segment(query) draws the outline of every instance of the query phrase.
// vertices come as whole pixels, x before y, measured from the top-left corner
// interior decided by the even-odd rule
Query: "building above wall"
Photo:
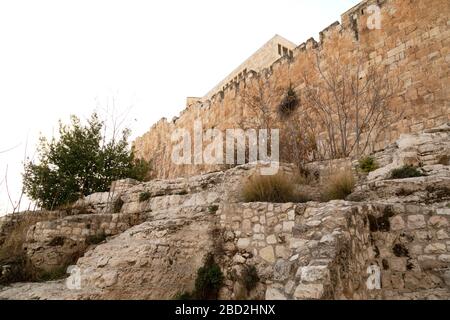
[[[293,56],[293,51],[296,47],[296,44],[278,35],[276,35],[266,43],[225,78],[204,96],[202,100],[208,100],[215,94],[231,83],[236,82],[243,78],[245,78],[246,74],[252,71],[259,72],[266,68],[270,67],[275,61],[284,56]]]

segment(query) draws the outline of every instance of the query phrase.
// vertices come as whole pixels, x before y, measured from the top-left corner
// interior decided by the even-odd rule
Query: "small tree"
[[[78,117],[72,116],[70,125],[59,124],[59,138],[53,137],[50,142],[41,137],[38,151],[38,163],[28,161],[25,165],[25,171],[23,175],[25,193],[40,206],[49,209],[73,202],[81,197],[97,192],[103,192],[108,190],[112,181],[125,178],[131,178],[143,180],[150,168],[148,163],[141,161],[136,161],[127,141],[130,133],[128,129],[123,130],[122,135],[119,139],[114,138],[109,141],[105,139],[103,132],[104,123],[100,120],[95,112],[90,118],[86,125],[82,125]]]
[[[245,129],[249,128],[256,129],[275,129],[277,126],[277,116],[275,106],[279,103],[284,91],[278,74],[269,74],[267,71],[255,76],[246,86],[241,93],[241,102],[245,111],[242,118],[241,127]]]
[[[323,141],[327,156],[331,158],[347,157],[354,154],[358,156],[365,153],[370,146],[386,128],[398,121],[403,114],[402,110],[391,108],[390,101],[396,95],[400,86],[400,81],[396,73],[390,73],[388,66],[381,64],[367,65],[361,54],[350,60],[345,59],[343,53],[338,50],[336,54],[326,57],[318,51],[311,62],[314,67],[313,71],[308,73],[304,72],[302,76],[304,84],[303,93],[303,102],[305,107],[325,133]]]

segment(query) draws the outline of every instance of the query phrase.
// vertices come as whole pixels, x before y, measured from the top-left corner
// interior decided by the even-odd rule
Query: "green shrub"
[[[370,156],[366,157],[365,157],[359,160],[359,167],[358,165],[359,170],[365,173],[369,173],[379,168],[379,167],[374,158]]]
[[[222,272],[219,266],[215,263],[213,255],[209,254],[206,259],[204,266],[200,268],[197,273],[197,277],[195,283],[195,297],[200,300],[211,299],[217,299],[218,292],[221,287],[223,283],[224,277]]]
[[[245,183],[242,191],[242,195],[245,202],[272,202],[276,203],[297,202],[303,202],[304,196],[297,193],[295,185],[292,179],[283,174],[279,173],[280,174],[267,176],[257,175],[252,177]]]
[[[403,179],[417,177],[421,177],[425,175],[418,169],[414,167],[409,165],[408,165],[403,166],[403,167],[395,169],[391,171],[391,179]]]
[[[328,178],[324,186],[324,191],[323,189],[322,197],[324,201],[339,200],[343,200],[352,193],[355,186],[355,180],[353,174],[351,170],[341,170],[334,174],[329,177]]]
[[[252,265],[253,266],[247,266],[243,275],[243,283],[248,291],[250,291],[255,288],[258,283],[260,279],[258,275],[256,267]]]
[[[112,182],[120,179],[129,178],[144,180],[152,166],[144,160],[136,160],[127,140],[131,132],[126,128],[120,137],[108,141],[104,134],[104,122],[99,119],[98,115],[93,113],[85,126],[78,117],[72,115],[70,125],[65,125],[60,122],[59,129],[59,135],[49,140],[41,137],[37,152],[37,161],[27,161],[24,167],[23,180],[24,190],[31,199],[36,201],[40,207],[52,210],[57,207],[71,203],[85,196],[98,192],[108,191]]]
[[[151,198],[151,194],[148,192],[142,192],[141,194],[140,192],[139,198],[139,202],[144,202],[150,199]]]

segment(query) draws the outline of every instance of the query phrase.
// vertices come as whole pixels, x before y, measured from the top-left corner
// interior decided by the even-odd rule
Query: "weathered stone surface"
[[[279,288],[275,287],[269,287],[268,289],[267,287],[265,298],[267,300],[286,300],[286,298]]]
[[[448,226],[449,224],[449,223],[446,217],[440,216],[434,216],[429,219],[429,225],[435,228],[444,228]]]
[[[300,300],[314,300],[321,299],[324,292],[324,289],[322,284],[300,284],[296,289],[294,293],[294,295],[295,299]]]
[[[240,249],[245,249],[249,247],[250,243],[250,239],[248,238],[240,238],[237,243],[237,247]]]
[[[274,266],[274,275],[273,277],[275,281],[283,281],[289,279],[291,275],[292,264],[290,262],[283,260],[277,260],[277,261]]]
[[[403,230],[406,226],[406,225],[402,217],[400,216],[396,216],[392,218],[391,218],[390,222],[391,226],[391,230],[396,231]]]
[[[426,223],[425,218],[423,215],[410,215],[412,216],[408,216],[408,228],[411,229],[419,229],[424,228],[426,227]]]
[[[301,267],[300,270],[300,280],[305,283],[310,282],[314,282],[325,279],[329,276],[329,270],[327,266],[309,266],[307,267]]]
[[[267,237],[266,242],[271,245],[273,245],[277,243],[278,242],[276,237],[275,235],[271,235]]]
[[[427,254],[436,254],[443,253],[447,252],[447,247],[445,244],[439,243],[433,243],[435,244],[431,244],[425,247],[424,252]]]
[[[0,298],[52,298],[52,294],[61,294],[61,298],[88,299],[169,299],[180,292],[192,290],[197,272],[207,254],[214,252],[225,277],[224,286],[220,292],[220,299],[268,298],[273,299],[381,299],[387,298],[450,298],[448,287],[448,275],[450,247],[448,215],[440,214],[449,201],[439,201],[433,188],[447,182],[441,178],[446,175],[444,166],[423,168],[431,173],[428,177],[399,180],[394,182],[376,181],[380,188],[401,186],[414,191],[418,195],[401,195],[393,201],[391,189],[386,192],[386,199],[356,202],[334,201],[326,203],[310,202],[299,205],[289,204],[239,203],[238,188],[253,170],[251,164],[229,170],[186,179],[164,180],[134,184],[121,189],[120,197],[124,202],[121,213],[95,212],[109,206],[104,194],[90,197],[92,212],[40,222],[30,229],[27,250],[35,260],[57,266],[61,264],[58,252],[69,253],[61,248],[74,248],[98,231],[107,233],[108,237],[89,249],[77,262],[83,281],[83,290],[65,294],[61,283],[25,284],[0,289]],[[256,272],[259,279],[254,290],[247,290],[242,280],[246,272]],[[145,191],[151,193],[151,198],[141,203],[138,196]],[[382,282],[381,289],[365,284]]]
[[[269,246],[262,249],[261,249],[259,253],[262,259],[266,260],[266,261],[271,263],[275,262],[275,258],[274,251],[272,246]]]

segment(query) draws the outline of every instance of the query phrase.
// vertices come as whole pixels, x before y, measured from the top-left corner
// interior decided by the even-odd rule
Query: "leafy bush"
[[[355,186],[355,180],[351,170],[342,170],[330,176],[325,183],[323,192],[322,197],[324,201],[338,200],[342,200],[351,194]]]
[[[128,145],[129,130],[124,130],[120,139],[112,139],[108,142],[103,134],[104,123],[98,117],[95,112],[88,121],[87,125],[82,125],[79,118],[72,116],[70,125],[63,125],[60,121],[58,138],[53,137],[50,142],[41,137],[38,152],[38,162],[27,162],[23,176],[25,192],[32,199],[38,202],[40,206],[46,209],[52,209],[76,201],[81,197],[97,192],[107,191],[113,181],[125,178],[131,178],[139,180],[144,180],[151,165],[143,160],[136,161],[133,154]]]
[[[213,255],[209,254],[206,259],[204,266],[198,269],[197,276],[195,283],[195,297],[202,300],[209,299],[217,299],[218,292],[221,287],[223,283],[224,277],[222,272],[219,266],[215,263]]]
[[[280,174],[267,176],[260,175],[256,175],[250,178],[245,184],[242,191],[242,195],[245,202],[272,202],[276,203],[297,202],[303,202],[303,197],[295,191],[295,185],[292,179],[283,174],[279,173]]]
[[[141,194],[140,192],[139,198],[139,202],[144,202],[150,199],[151,198],[151,194],[148,192],[142,192]]]
[[[425,175],[415,167],[408,165],[403,166],[403,167],[395,169],[391,171],[391,179],[403,179],[417,177],[421,177]]]
[[[255,288],[258,283],[260,279],[258,275],[256,267],[252,265],[253,266],[247,266],[243,275],[243,283],[248,291],[250,291]]]
[[[299,99],[291,84],[288,89],[285,95],[279,105],[278,111],[279,111],[280,116],[285,117],[287,117],[291,115],[299,105]]]
[[[378,164],[377,164],[375,159],[373,157],[367,156],[369,157],[365,157],[359,160],[359,167],[358,165],[359,170],[365,173],[369,173],[379,168]]]

